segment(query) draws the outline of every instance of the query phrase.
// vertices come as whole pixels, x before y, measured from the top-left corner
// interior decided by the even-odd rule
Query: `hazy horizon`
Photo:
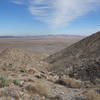
[[[75,36],[78,37],[76,36],[85,37],[90,35],[85,35],[79,34],[81,35],[75,34],[76,35],[72,34],[34,34],[32,35],[0,35],[0,37],[33,37],[37,36],[35,37],[42,36]]]

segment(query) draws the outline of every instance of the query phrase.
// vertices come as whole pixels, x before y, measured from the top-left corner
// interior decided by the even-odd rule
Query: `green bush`
[[[8,79],[1,75],[0,76],[0,88],[5,87],[7,85],[8,81]]]
[[[15,85],[22,86],[22,84],[20,80],[16,79],[14,80],[13,81],[13,82]]]

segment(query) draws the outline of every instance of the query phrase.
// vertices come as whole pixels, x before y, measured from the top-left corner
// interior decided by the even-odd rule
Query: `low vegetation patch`
[[[11,80],[9,80],[3,76],[1,74],[0,77],[0,88],[4,87],[9,85],[10,81]]]
[[[20,80],[16,79],[14,80],[13,81],[13,82],[15,85],[22,86],[22,82]]]
[[[46,86],[41,82],[40,81],[38,82],[33,83],[35,84],[31,84],[26,87],[26,90],[30,91],[32,93],[36,93],[43,96],[47,96],[48,92],[48,90]]]

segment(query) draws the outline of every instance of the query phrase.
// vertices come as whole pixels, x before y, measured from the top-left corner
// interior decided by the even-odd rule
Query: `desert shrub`
[[[44,85],[42,81],[39,81],[35,83],[36,89],[39,94],[44,95],[46,96],[48,92],[48,90],[46,86],[45,87],[45,83]]]
[[[100,100],[100,94],[93,90],[88,90],[90,91],[85,91],[83,94],[86,99],[87,100]]]
[[[100,78],[96,78],[94,81],[95,86],[96,85],[100,84]]]
[[[20,80],[16,79],[14,80],[13,81],[13,82],[15,85],[22,86],[22,82]]]
[[[24,68],[26,67],[20,67],[20,72],[26,72],[28,71]]]
[[[48,81],[55,82],[58,80],[59,80],[59,76],[57,75],[48,75],[47,78]]]
[[[6,83],[6,86],[9,86],[12,82],[12,80],[8,79]]]
[[[19,89],[13,87],[8,87],[8,88],[1,89],[1,91],[0,91],[0,100],[20,100],[19,98],[21,98],[21,96],[19,91]],[[22,100],[22,99],[21,100]]]
[[[57,95],[52,99],[57,100],[63,100],[63,98],[59,95]]]
[[[72,100],[86,100],[84,97],[80,96],[75,96],[70,99]]]
[[[30,91],[32,93],[36,93],[40,95],[47,96],[48,90],[45,85],[41,82],[36,82],[33,84],[31,84],[26,87],[26,90]]]
[[[81,81],[70,78],[63,78],[65,79],[60,79],[55,82],[58,83],[58,84],[66,86],[70,88],[80,88],[82,85]]]
[[[94,90],[100,94],[100,87],[99,87]]]
[[[1,75],[0,76],[0,88],[5,87],[8,83],[8,79]]]
[[[15,70],[16,66],[14,66],[14,65],[10,63],[6,68],[8,69],[6,70]]]
[[[29,85],[25,87],[25,89],[32,93],[35,93],[37,91],[34,91],[35,89],[33,85],[31,84],[29,84]]]

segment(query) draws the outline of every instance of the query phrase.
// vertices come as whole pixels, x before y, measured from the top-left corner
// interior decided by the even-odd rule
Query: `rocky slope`
[[[59,75],[61,74],[65,74],[70,76],[71,77],[77,78],[83,80],[89,80],[94,81],[94,79],[99,78],[100,78],[100,32],[98,32],[94,34],[84,39],[83,39],[80,41],[57,53],[50,56],[45,60],[50,63],[53,66],[50,69],[50,71],[52,71],[57,74]]]
[[[43,60],[40,60],[44,58],[48,56],[44,54],[34,53],[30,53],[26,51],[19,49],[12,48],[8,48],[3,50],[0,52],[0,67],[3,68],[3,66],[6,70],[8,67],[9,71],[10,69],[13,70],[14,69],[19,70],[19,68],[25,68],[23,69],[31,68],[35,68],[37,70],[42,71],[40,70],[45,70],[46,68],[47,66],[48,68],[48,64],[42,61]]]
[[[59,79],[60,78],[56,75],[52,75],[52,73],[48,73],[46,69],[48,66],[49,65],[41,60],[47,56],[40,54],[32,54],[28,52],[19,49],[9,48],[11,49],[6,49],[0,52],[0,100],[67,100],[77,100],[77,98],[83,98],[82,92],[84,91],[77,85],[76,87],[75,82],[77,80],[73,81],[75,83],[73,84],[72,85],[70,81],[65,82],[66,84],[66,85],[59,84],[59,82],[57,82]],[[68,85],[69,83],[75,88],[69,88],[69,86]],[[69,82],[68,84],[67,83],[68,82]]]

